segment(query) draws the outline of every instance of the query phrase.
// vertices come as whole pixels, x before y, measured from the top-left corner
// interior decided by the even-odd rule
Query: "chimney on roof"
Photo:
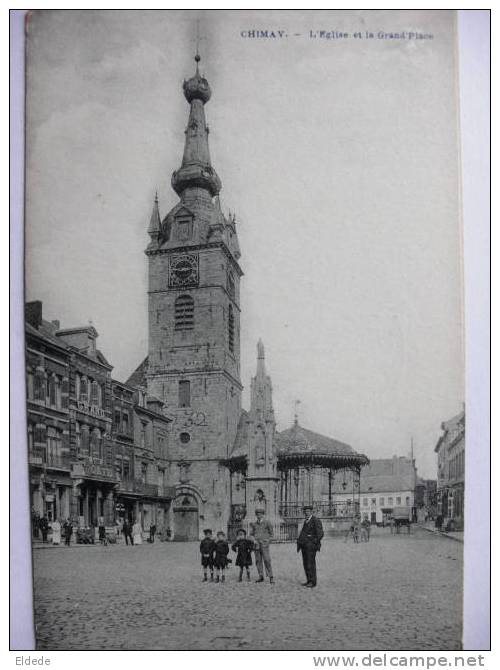
[[[42,301],[32,301],[25,304],[25,321],[29,324],[36,329],[38,329],[42,323]]]

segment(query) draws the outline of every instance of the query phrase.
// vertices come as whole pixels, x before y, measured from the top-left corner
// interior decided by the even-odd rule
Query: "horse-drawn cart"
[[[391,533],[400,534],[402,526],[406,526],[408,534],[411,534],[412,512],[411,507],[394,507],[392,512],[391,519]]]

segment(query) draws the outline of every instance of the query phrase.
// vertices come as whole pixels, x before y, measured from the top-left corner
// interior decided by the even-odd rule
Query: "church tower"
[[[172,174],[171,185],[180,200],[162,220],[157,197],[154,203],[148,231],[151,240],[146,250],[149,267],[149,347],[147,373],[148,394],[162,398],[173,421],[169,444],[169,483],[177,486],[171,521],[175,539],[198,539],[204,527],[226,530],[229,513],[229,473],[221,462],[227,458],[233,448],[241,407],[240,356],[240,257],[235,217],[226,217],[222,212],[218,196],[222,184],[211,163],[208,140],[209,130],[205,117],[205,106],[212,94],[207,79],[199,73],[200,56],[196,55],[196,73],[183,84],[183,93],[190,107],[181,167]]]

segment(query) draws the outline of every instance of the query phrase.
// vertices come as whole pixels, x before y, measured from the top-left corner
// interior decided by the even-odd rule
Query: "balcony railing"
[[[91,479],[110,481],[117,482],[117,476],[114,468],[93,460],[87,459],[88,460],[74,462],[72,466],[72,473],[74,476],[87,477]]]
[[[120,490],[126,492],[135,493],[152,496],[158,496],[158,485],[145,483],[141,480],[133,479],[124,479],[120,481]]]
[[[71,464],[72,460],[70,454],[60,454],[56,455],[52,454],[48,454],[44,451],[40,452],[34,451],[36,452],[29,452],[28,459],[29,465],[66,470],[71,470]]]
[[[160,486],[153,484],[146,483],[141,480],[133,479],[124,479],[120,481],[119,486],[120,491],[126,493],[133,493],[151,497],[160,497],[172,499],[175,498],[176,490],[174,486]]]

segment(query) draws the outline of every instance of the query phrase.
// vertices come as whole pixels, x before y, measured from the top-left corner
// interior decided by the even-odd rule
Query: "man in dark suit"
[[[324,534],[321,521],[313,515],[313,509],[312,505],[305,505],[303,509],[305,516],[305,521],[298,538],[297,543],[297,551],[302,551],[303,564],[307,581],[302,585],[311,588],[315,587],[317,582],[316,573],[316,552],[320,550],[321,544],[321,540]]]

